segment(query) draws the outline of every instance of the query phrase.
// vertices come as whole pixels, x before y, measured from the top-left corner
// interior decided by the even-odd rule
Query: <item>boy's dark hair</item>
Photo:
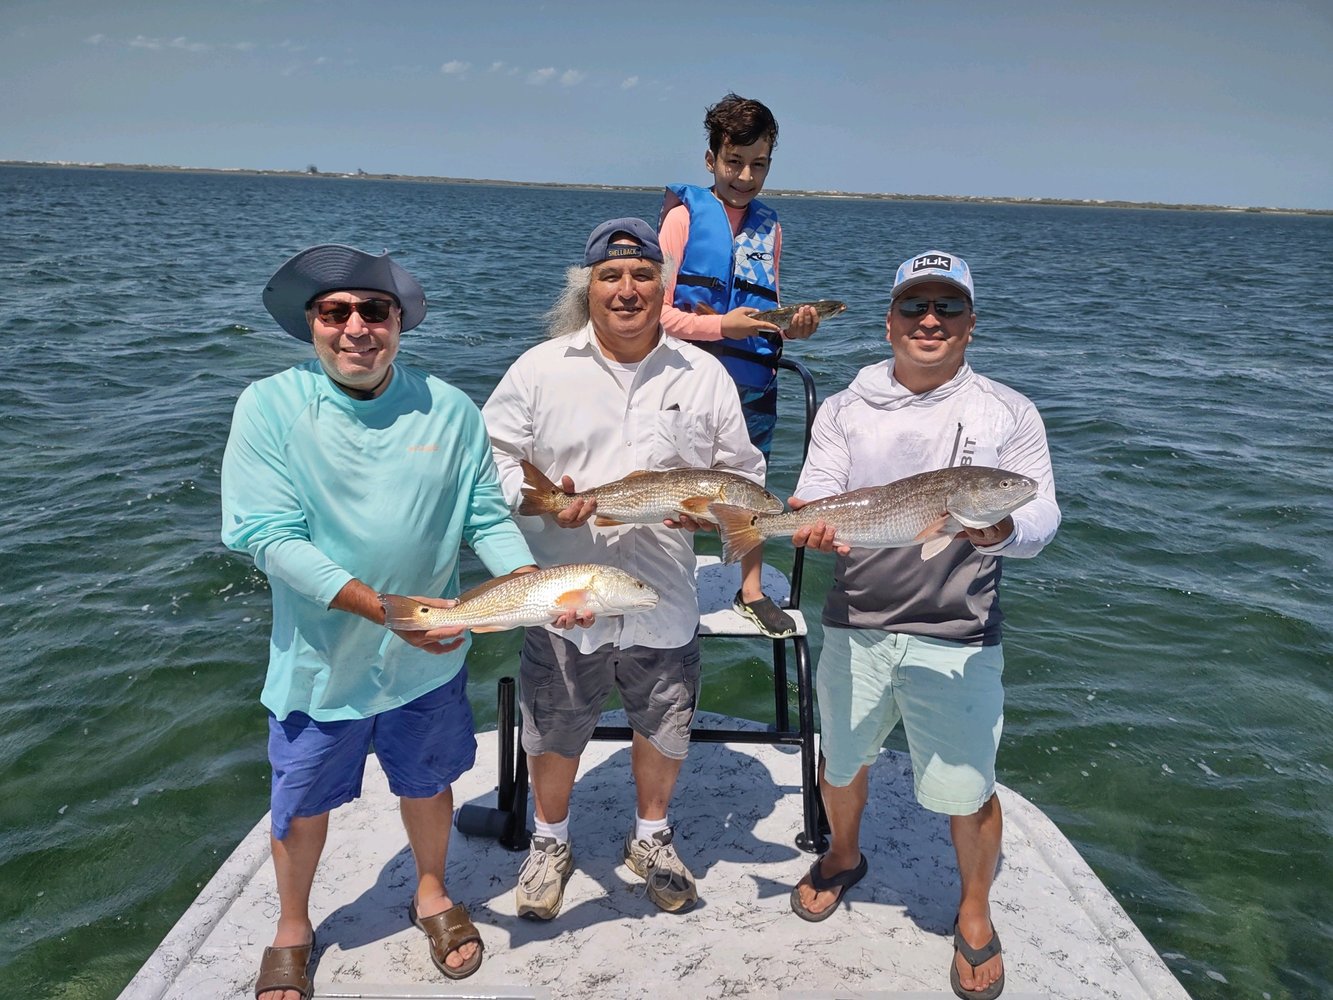
[[[709,137],[709,146],[715,157],[719,152],[725,140],[736,146],[746,146],[766,138],[770,144],[770,153],[777,145],[778,125],[771,111],[759,101],[743,98],[734,93],[728,93],[724,98],[706,110],[704,125]]]

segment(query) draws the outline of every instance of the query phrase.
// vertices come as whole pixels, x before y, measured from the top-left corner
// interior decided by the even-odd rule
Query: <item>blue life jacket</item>
[[[693,313],[695,304],[703,302],[722,315],[741,305],[766,310],[778,305],[775,252],[777,212],[755,199],[748,206],[739,234],[733,238],[730,222],[722,204],[710,189],[692,185],[667,185],[662,217],[675,205],[672,195],[687,207],[690,215],[690,229],[683,260],[679,262],[673,305],[680,310]],[[739,387],[754,390],[770,389],[776,381],[776,360],[782,355],[782,335],[772,332],[739,339],[694,342],[696,346],[717,356]]]

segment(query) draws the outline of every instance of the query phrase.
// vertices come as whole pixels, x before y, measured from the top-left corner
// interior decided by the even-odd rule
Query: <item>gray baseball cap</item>
[[[642,258],[662,263],[663,257],[657,234],[647,223],[638,218],[626,217],[607,221],[597,226],[590,235],[585,250],[584,266],[588,267],[609,259],[629,258]],[[631,247],[610,245],[613,238],[622,234],[627,235],[639,245]]]
[[[968,264],[957,255],[933,249],[909,259],[901,264],[897,270],[889,298],[894,299],[911,286],[932,281],[950,284],[964,292],[970,301],[975,301],[972,278]]]
[[[347,289],[361,289],[388,293],[398,301],[402,314],[401,331],[408,331],[421,323],[427,312],[426,299],[421,284],[385,252],[377,256],[346,245],[323,244],[307,248],[289,259],[272,275],[262,295],[265,307],[284,330],[297,339],[311,343],[312,337],[306,317],[306,308],[314,297],[326,292]]]

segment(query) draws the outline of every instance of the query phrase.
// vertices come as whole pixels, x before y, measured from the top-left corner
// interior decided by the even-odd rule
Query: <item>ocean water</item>
[[[1067,834],[1195,998],[1333,996],[1333,502],[1333,219],[1249,214],[777,198],[785,233],[784,299],[843,298],[850,309],[789,352],[810,368],[824,397],[885,353],[883,317],[892,270],[905,256],[937,246],[965,255],[977,276],[979,325],[969,356],[976,368],[1029,394],[1045,416],[1065,520],[1057,540],[1036,560],[1010,563],[1005,581],[1008,702],[999,776],[1044,809]],[[0,975],[5,996],[113,998],[268,804],[260,691],[270,610],[263,576],[218,543],[218,474],[232,403],[245,384],[308,356],[261,309],[263,281],[288,254],[317,241],[390,249],[423,281],[432,304],[427,323],[404,338],[404,355],[483,401],[510,361],[540,336],[540,318],[596,221],[631,214],[656,219],[657,194],[300,178],[0,168],[0,295],[10,369],[0,403]],[[708,665],[704,708],[763,719],[771,703],[767,660],[726,644]],[[494,681],[516,667],[517,635],[479,636],[470,668],[479,725],[494,726]],[[800,417],[784,404],[773,474],[779,492],[795,485]],[[807,563],[805,607],[819,607],[832,564],[818,555]]]

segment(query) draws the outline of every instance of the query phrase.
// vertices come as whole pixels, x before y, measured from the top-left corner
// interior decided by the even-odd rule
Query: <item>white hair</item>
[[[574,265],[566,269],[564,287],[552,307],[544,314],[547,336],[553,338],[570,334],[584,327],[589,321],[590,317],[588,296],[594,267]],[[665,291],[667,271],[674,268],[674,262],[668,256],[664,264],[656,265],[659,291]]]

